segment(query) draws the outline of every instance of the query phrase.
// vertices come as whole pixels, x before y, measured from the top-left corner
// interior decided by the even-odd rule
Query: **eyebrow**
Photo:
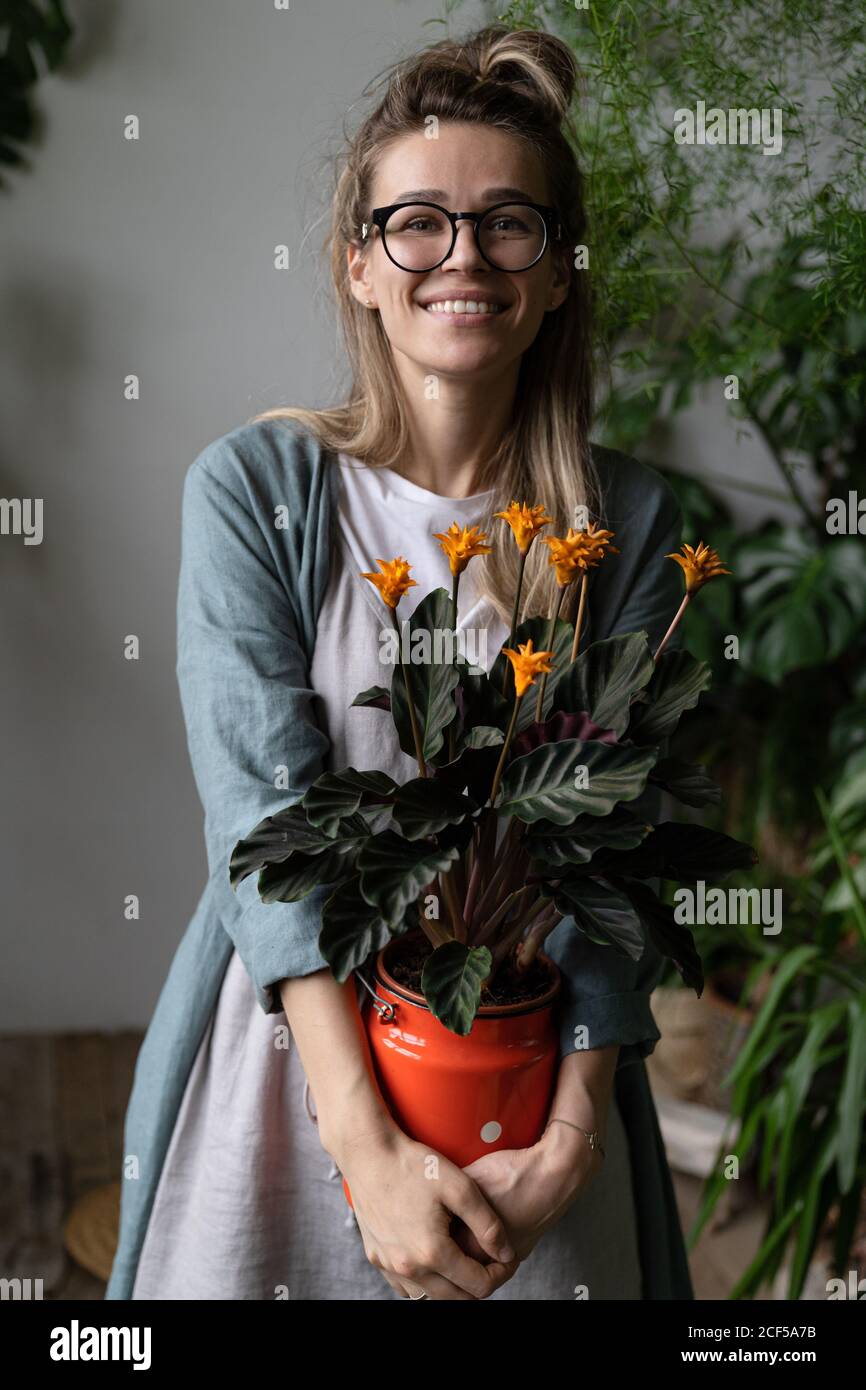
[[[440,202],[448,197],[447,191],[440,189],[429,188],[410,190],[402,193],[393,200],[396,203],[419,201],[433,201]],[[485,189],[481,196],[481,201],[493,201],[514,198],[524,201],[535,201],[525,191],[514,187],[504,186]]]

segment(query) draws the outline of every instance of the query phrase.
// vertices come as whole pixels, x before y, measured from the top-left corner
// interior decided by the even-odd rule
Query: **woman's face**
[[[348,258],[352,291],[360,302],[378,311],[399,367],[413,366],[417,372],[467,380],[491,380],[509,371],[534,340],[546,313],[558,308],[568,294],[568,259],[548,247],[538,263],[519,274],[495,269],[479,254],[471,222],[457,223],[457,237],[451,256],[436,269],[422,273],[404,271],[388,259],[377,228],[362,251],[350,246]],[[435,139],[420,131],[402,136],[384,149],[377,165],[372,192],[371,207],[418,200],[437,203],[452,211],[479,211],[512,198],[548,205],[551,198],[541,163],[528,142],[492,126],[443,122]],[[455,300],[490,306],[487,312],[454,312]]]

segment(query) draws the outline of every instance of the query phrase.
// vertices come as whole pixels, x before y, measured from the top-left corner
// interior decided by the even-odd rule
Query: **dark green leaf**
[[[335,883],[352,871],[352,858],[335,850],[329,850],[322,854],[312,855],[293,853],[283,861],[270,863],[261,870],[258,879],[258,889],[261,900],[266,903],[299,901],[306,896],[317,886]]]
[[[840,1191],[844,1194],[850,1190],[854,1182],[861,1159],[866,1108],[866,998],[848,1000],[849,1044],[845,1072],[839,1096],[839,1147],[837,1160]]]
[[[755,1052],[761,1043],[765,1033],[774,1017],[779,1004],[793,982],[799,979],[804,970],[811,965],[821,953],[819,947],[812,945],[799,945],[782,957],[773,975],[771,986],[763,1001],[747,1038],[727,1078],[728,1084],[735,1086],[749,1069]]]
[[[655,670],[652,654],[645,633],[639,631],[593,643],[583,651],[564,673],[555,688],[552,709],[572,713],[586,711],[600,728],[613,730],[620,736],[628,725],[631,697],[646,686]]]
[[[820,1008],[811,1018],[807,1029],[801,1038],[798,1052],[785,1071],[782,1088],[785,1106],[781,1136],[776,1151],[777,1190],[779,1203],[784,1203],[790,1167],[795,1129],[803,1113],[803,1107],[815,1074],[818,1055],[827,1037],[844,1021],[845,1007],[841,1000]]]
[[[560,826],[542,821],[536,822],[526,838],[527,849],[534,860],[543,861],[547,867],[587,864],[598,848],[629,849],[638,846],[651,830],[652,826],[637,819],[621,807],[615,807],[609,815],[601,818],[581,815],[568,825]]]
[[[597,816],[606,816],[617,802],[632,800],[643,790],[649,770],[658,756],[658,748],[640,748],[571,739],[557,743],[541,745],[508,765],[503,776],[496,809],[500,815],[512,815],[527,823],[547,819],[558,825],[568,825],[582,812]],[[586,778],[576,773],[579,768],[587,768]]]
[[[497,686],[486,672],[471,666],[460,656],[457,662],[459,677],[459,690],[456,695],[463,708],[463,724],[471,741],[474,729],[497,728],[504,737],[511,711],[511,699],[504,698],[501,692],[501,686]]]
[[[838,1133],[829,1128],[824,1136],[817,1159],[812,1165],[806,1188],[802,1212],[798,1221],[788,1289],[788,1299],[798,1300],[802,1292],[810,1261],[816,1246],[821,1227],[835,1198],[834,1184],[825,1179],[826,1171],[836,1153],[838,1142]]]
[[[686,805],[694,807],[701,807],[712,804],[717,805],[721,800],[721,789],[707,774],[702,766],[687,763],[674,758],[667,758],[658,762],[652,770],[648,779],[650,783],[660,786]]]
[[[694,989],[699,998],[703,991],[704,983],[702,964],[691,931],[686,927],[676,922],[673,909],[660,901],[656,894],[646,884],[630,880],[623,880],[620,885],[636,909],[654,944],[661,954],[672,960],[687,986]]]
[[[663,821],[634,849],[625,851],[601,850],[593,859],[590,871],[618,876],[623,875],[640,879],[658,877],[681,882],[717,882],[736,870],[749,870],[757,860],[752,847],[725,834],[699,825]]]
[[[499,756],[499,748],[495,744],[479,748],[465,747],[451,763],[441,763],[435,768],[434,775],[436,781],[441,781],[458,792],[467,789],[470,796],[481,806],[488,798]]]
[[[494,726],[480,725],[471,729],[465,740],[465,748],[476,749],[501,745],[504,741],[504,734],[502,730]]]
[[[834,535],[830,543],[821,547],[812,535],[794,527],[780,527],[774,534],[757,536],[742,547],[738,557],[738,572],[747,618],[740,650],[743,666],[777,685],[793,670],[827,663],[837,657],[862,630],[866,621],[866,549],[858,538]]]
[[[469,1034],[479,1006],[482,985],[490,972],[493,957],[486,946],[471,948],[466,944],[454,940],[437,947],[426,960],[422,974],[422,991],[432,1013],[449,1030],[461,1036]]]
[[[712,672],[708,663],[698,661],[686,651],[664,652],[656,664],[655,672],[644,692],[645,700],[632,705],[627,737],[642,744],[659,742],[673,733],[684,711],[696,706],[701,693],[711,684]]]
[[[460,823],[445,825],[436,835],[437,844],[443,849],[454,848],[460,855],[466,850],[473,836],[475,820],[468,816]]]
[[[362,819],[351,818],[336,837],[329,835],[321,828],[310,824],[303,805],[298,803],[262,820],[247,836],[236,844],[230,860],[230,882],[234,887],[251,873],[267,865],[283,862],[296,852],[306,855],[317,855],[327,850],[337,849],[346,852],[370,832]]]
[[[593,941],[612,948],[620,954],[638,962],[642,957],[646,941],[646,933],[631,901],[622,891],[601,880],[583,877],[573,881],[564,880],[554,892],[553,897],[557,909],[564,917],[571,916],[579,929]]]
[[[424,759],[429,762],[441,751],[444,741],[443,732],[456,717],[457,712],[453,693],[459,681],[458,667],[452,657],[451,601],[446,589],[438,588],[421,600],[410,619],[404,620],[406,634],[401,643],[409,659],[406,664],[416,712]],[[402,667],[396,662],[391,689],[391,707],[401,749],[411,756],[416,755]]]
[[[392,815],[394,821],[406,839],[413,841],[436,834],[447,826],[460,823],[477,808],[474,801],[437,780],[418,777],[398,788],[394,800]]]
[[[355,876],[340,884],[324,904],[322,910],[322,929],[319,936],[319,948],[331,968],[335,978],[342,984],[354,970],[363,965],[371,955],[384,947],[392,938],[392,932],[377,910],[366,902],[359,892],[359,876]]]
[[[341,819],[354,813],[362,806],[384,805],[391,801],[398,785],[388,775],[378,771],[359,771],[349,767],[339,772],[326,772],[316,779],[304,795],[302,804],[311,825],[321,828],[325,835],[332,837],[337,835]]]
[[[437,873],[449,871],[451,864],[459,856],[456,847],[441,848],[424,841],[409,841],[389,829],[369,837],[358,856],[357,865],[360,872],[360,891],[365,900],[377,909],[391,926],[401,922],[407,906],[426,888]]]
[[[374,685],[356,696],[351,703],[350,707],[365,707],[382,709],[390,712],[391,704],[391,695],[389,690],[378,685]]]

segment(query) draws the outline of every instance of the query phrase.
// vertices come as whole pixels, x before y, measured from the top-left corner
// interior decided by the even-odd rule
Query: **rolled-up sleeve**
[[[276,558],[281,539],[265,503],[238,484],[238,472],[226,467],[215,477],[210,465],[221,461],[209,451],[198,457],[187,473],[183,498],[182,551],[178,598],[178,678],[193,771],[205,814],[205,836],[211,893],[221,919],[253,983],[258,1002],[266,1014],[282,1010],[277,982],[327,967],[318,947],[322,905],[330,890],[319,887],[298,903],[263,904],[253,874],[234,892],[229,881],[229,859],[236,843],[264,818],[298,799],[321,772],[330,741],[317,723],[298,621]]]
[[[561,1056],[577,1050],[602,1048],[620,1044],[618,1067],[650,1054],[660,1036],[650,1008],[649,997],[663,968],[663,960],[652,944],[648,944],[640,961],[636,962],[590,940],[576,929],[571,918],[565,918],[546,941],[545,950],[562,971],[561,992],[557,1011]]]

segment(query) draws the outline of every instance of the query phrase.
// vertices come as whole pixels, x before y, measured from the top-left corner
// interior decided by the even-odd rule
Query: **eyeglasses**
[[[561,239],[562,229],[555,209],[528,202],[497,203],[482,213],[452,212],[434,203],[420,202],[396,204],[373,209],[370,223],[362,223],[361,236],[365,240],[373,227],[379,227],[385,251],[392,263],[407,272],[422,273],[436,269],[453,254],[460,220],[472,221],[477,248],[486,262],[495,268],[512,273],[528,270],[542,258],[549,241]]]

